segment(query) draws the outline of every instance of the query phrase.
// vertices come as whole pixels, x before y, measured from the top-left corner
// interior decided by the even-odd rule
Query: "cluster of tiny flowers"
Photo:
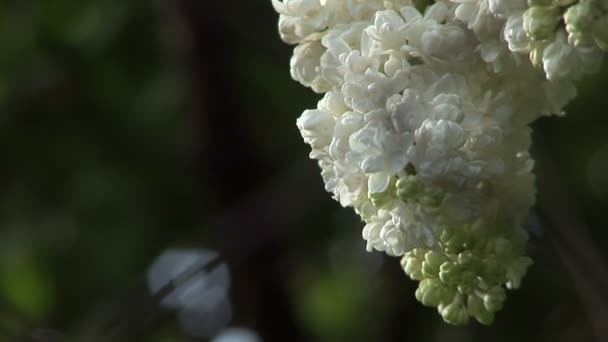
[[[345,207],[352,207],[365,223],[362,233],[369,251],[376,250],[402,257],[402,265],[409,277],[420,282],[415,296],[425,305],[435,306],[446,322],[463,325],[472,317],[484,324],[490,324],[506,297],[505,290],[517,288],[532,261],[525,256],[526,233],[522,226],[535,199],[533,161],[528,153],[531,143],[530,123],[542,115],[559,114],[576,93],[573,83],[584,73],[595,70],[606,44],[606,5],[598,1],[445,0],[426,5],[407,0],[272,0],[280,15],[279,30],[284,41],[296,45],[291,62],[291,77],[316,92],[325,94],[316,108],[305,111],[296,123],[305,141],[312,147],[311,158],[318,161],[327,190]]]
[[[583,75],[597,71],[600,65],[604,52],[608,49],[608,0],[449,0],[459,4],[456,10],[456,19],[466,23],[468,28],[474,31],[480,40],[485,61],[493,63],[496,68],[500,68],[505,58],[515,58],[511,54],[527,54],[534,66],[544,69],[548,80],[579,80]],[[510,53],[506,53],[501,41],[506,41]]]
[[[506,294],[503,284],[509,289],[517,288],[532,261],[529,257],[522,256],[527,238],[523,231],[512,230],[508,227],[488,227],[482,220],[470,225],[451,227],[444,229],[439,239],[439,248],[433,249],[418,248],[406,253],[402,259],[402,267],[410,278],[420,281],[415,297],[424,305],[436,307],[443,318],[448,322],[455,324],[466,324],[472,316],[478,321],[488,325],[493,322],[495,313],[502,309]]]

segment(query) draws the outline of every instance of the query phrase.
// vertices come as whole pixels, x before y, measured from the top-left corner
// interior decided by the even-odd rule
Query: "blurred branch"
[[[537,182],[540,195],[539,208],[541,216],[546,222],[545,229],[546,237],[551,241],[557,253],[565,267],[578,293],[588,315],[595,340],[599,342],[608,341],[608,292],[608,264],[604,256],[593,241],[587,225],[581,215],[577,205],[568,191],[556,163],[543,148],[542,139],[537,139],[534,153],[537,160]]]
[[[157,293],[149,295],[146,289],[138,289],[135,295],[120,308],[117,311],[116,315],[109,320],[102,328],[100,334],[102,338],[114,336],[125,337],[138,337],[151,331],[151,328],[161,315],[161,308],[160,304],[165,298],[199,274],[209,272],[215,268],[221,261],[218,257],[213,260],[203,265],[195,265],[189,268],[170,281],[160,289]]]
[[[277,172],[273,179],[256,158],[244,128],[234,123],[250,113],[232,103],[225,103],[226,95],[236,92],[225,74],[230,68],[224,54],[226,39],[222,14],[229,3],[185,0],[164,2],[169,40],[180,64],[186,65],[187,82],[199,146],[199,166],[204,188],[202,192],[218,206],[209,211],[222,213],[208,221],[205,226],[216,235],[217,245],[221,256],[235,273],[236,286],[258,287],[273,296],[272,302],[258,297],[258,330],[266,341],[277,340],[297,341],[301,338],[285,291],[284,284],[268,280],[274,271],[272,258],[265,257],[264,263],[258,263],[254,257],[270,244],[286,237],[291,233],[288,228],[294,226],[316,211],[325,207],[325,203],[316,199],[326,197],[314,163],[304,160]],[[132,291],[111,321],[102,330],[106,336],[110,332],[120,335],[124,335],[133,340],[160,318],[158,303],[182,281],[186,281],[192,274],[188,273],[168,285],[159,293],[150,298],[140,286]],[[190,237],[188,241],[200,241],[204,238]],[[294,198],[298,198],[302,201],[294,205]],[[249,270],[255,273],[253,278],[248,276]],[[239,154],[236,157],[226,150]],[[249,33],[243,32],[243,40]]]
[[[271,241],[287,236],[290,232],[287,228],[295,225],[300,221],[323,207],[323,203],[318,201],[304,201],[295,207],[287,197],[291,194],[285,191],[288,186],[292,191],[300,194],[304,198],[313,198],[320,195],[322,187],[309,186],[314,180],[314,176],[302,162],[291,166],[274,182],[245,197],[236,205],[226,212],[209,221],[207,226],[223,236],[218,242],[225,243],[220,248],[221,254],[232,268],[250,262],[250,257]],[[211,269],[223,260],[217,259],[203,267],[193,267],[168,283],[156,294],[149,296],[144,286],[139,286],[133,290],[109,321],[101,327],[100,337],[104,338],[120,336],[134,338],[150,332],[160,318],[162,312],[159,303],[177,288],[201,272]],[[244,235],[243,230],[254,230]]]

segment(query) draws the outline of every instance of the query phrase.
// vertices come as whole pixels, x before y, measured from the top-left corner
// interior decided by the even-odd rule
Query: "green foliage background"
[[[318,97],[291,80],[287,64],[291,49],[279,40],[270,0],[191,6],[201,12],[183,14],[182,1],[59,0],[49,1],[0,1],[0,313],[0,341],[12,341],[44,326],[77,340],[88,341],[144,280],[147,267],[158,254],[172,245],[216,249],[225,255],[233,272],[234,324],[256,329],[265,340],[342,341],[591,341],[593,316],[548,234],[532,237],[531,252],[536,261],[521,290],[513,292],[494,326],[447,327],[437,315],[414,301],[414,286],[399,269],[398,261],[363,252],[362,225],[348,209],[343,209],[322,192],[322,183],[294,124],[301,110],[314,106]],[[608,203],[608,129],[606,88],[608,70],[584,80],[580,95],[563,118],[545,118],[534,124],[541,153],[554,159],[560,187],[566,189],[577,206],[581,221],[589,225],[594,248],[605,257],[608,246],[604,212]],[[269,190],[286,202],[281,210],[295,212],[316,203],[302,218],[285,224],[267,238],[254,222],[236,227],[240,240],[265,240],[248,251],[246,260],[228,256],[241,246],[217,231],[222,216],[238,215],[249,194]],[[189,341],[170,316],[151,324],[138,337],[141,341]],[[294,169],[309,176],[303,186],[320,190],[302,195],[296,185],[275,186],[275,179],[289,179]],[[187,45],[197,43],[198,27],[207,27],[214,38],[203,44],[200,53]],[[230,114],[216,144],[208,137],[217,117]],[[247,146],[242,149],[222,143],[233,138]],[[606,304],[606,290],[591,295]],[[217,81],[225,85],[222,94],[213,91]],[[224,60],[223,69],[212,71],[216,60]],[[215,106],[198,106],[210,96]],[[225,169],[231,177],[221,177]],[[541,231],[552,229],[541,224]]]

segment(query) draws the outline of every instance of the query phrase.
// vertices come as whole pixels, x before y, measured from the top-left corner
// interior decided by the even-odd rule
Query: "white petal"
[[[368,189],[369,193],[382,193],[387,189],[390,182],[391,175],[388,173],[375,173],[370,176],[368,182]]]

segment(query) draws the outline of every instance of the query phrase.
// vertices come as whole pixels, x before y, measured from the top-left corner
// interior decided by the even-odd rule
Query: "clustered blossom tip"
[[[528,152],[531,144],[530,123],[542,115],[561,114],[565,105],[576,96],[575,82],[586,74],[597,70],[608,44],[608,0],[438,0],[431,4],[407,0],[272,0],[279,15],[279,32],[285,42],[296,45],[290,65],[292,78],[324,96],[315,109],[306,110],[296,122],[302,136],[312,149],[310,157],[318,161],[327,190],[345,207],[352,207],[365,223],[362,233],[369,251],[375,250],[402,257],[402,267],[409,277],[420,282],[415,297],[425,305],[435,307],[446,322],[463,325],[472,318],[484,324],[490,324],[506,298],[506,290],[518,288],[531,262],[524,251],[527,238],[523,225],[535,200],[533,161]]]

